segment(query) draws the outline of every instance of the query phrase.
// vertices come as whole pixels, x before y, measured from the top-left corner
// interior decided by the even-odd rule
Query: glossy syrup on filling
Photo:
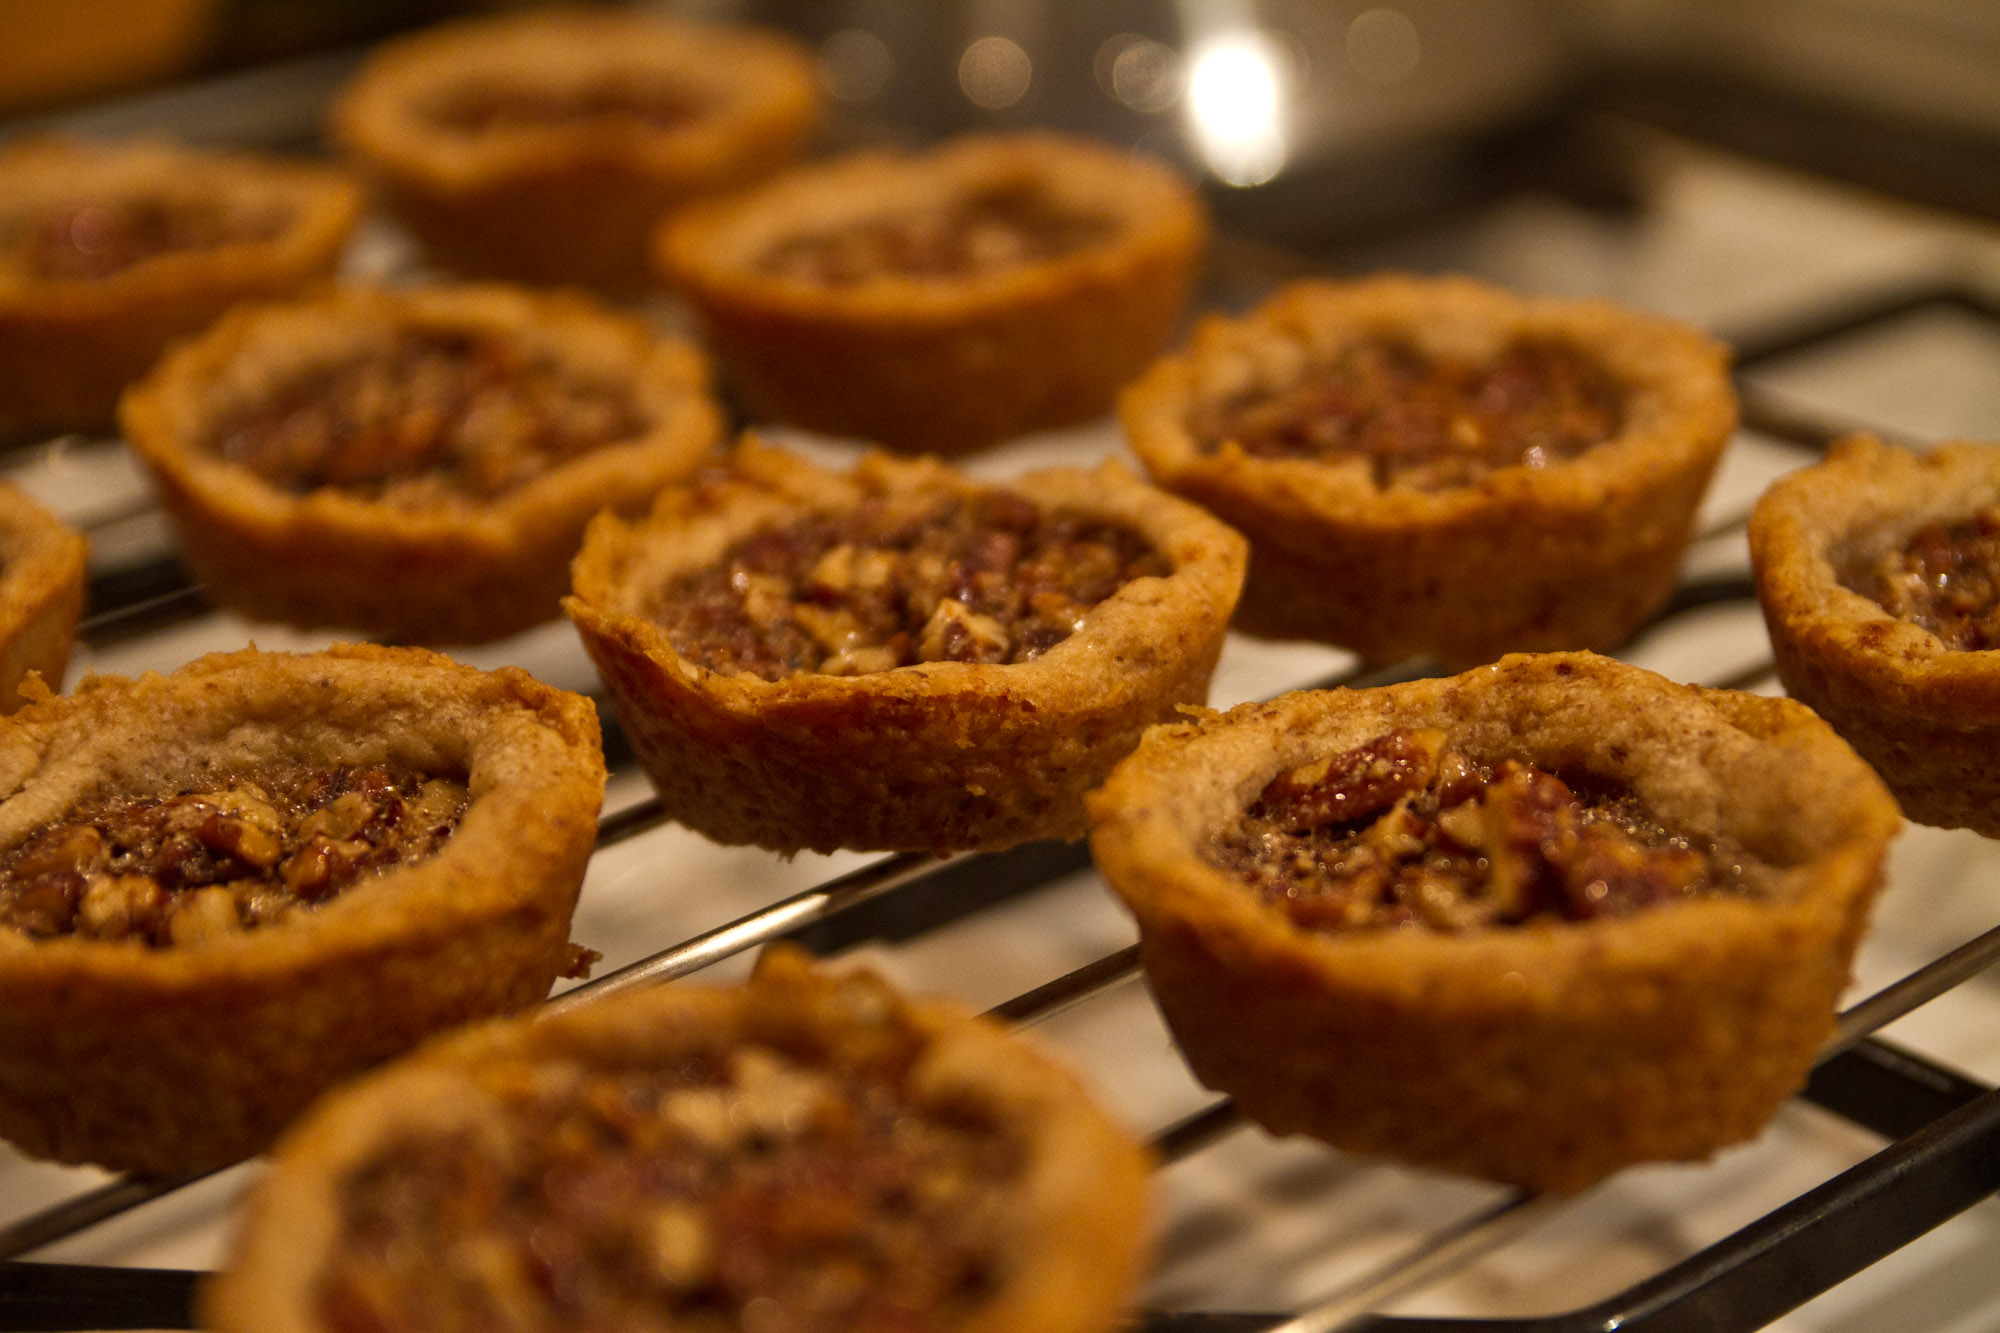
[[[1563,778],[1516,759],[1483,765],[1450,748],[1443,732],[1396,729],[1350,750],[1285,771],[1270,781],[1241,817],[1214,837],[1209,857],[1300,926],[1321,931],[1414,926],[1446,932],[1547,920],[1580,921],[1628,915],[1706,894],[1749,892],[1740,849],[1675,833],[1653,820],[1629,795],[1592,780]]]

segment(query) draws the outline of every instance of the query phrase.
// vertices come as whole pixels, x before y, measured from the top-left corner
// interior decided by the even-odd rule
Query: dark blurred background
[[[1643,123],[1965,213],[2000,219],[2000,4],[1962,0],[1195,0],[699,0],[653,7],[700,17],[778,23],[818,49],[824,82],[848,135],[924,137],[981,126],[1054,125],[1096,134],[1177,159],[1206,180],[1224,220],[1240,229],[1299,245],[1388,227],[1530,181],[1616,207],[1621,191],[1619,146],[1603,142],[1606,119]],[[313,87],[331,84],[361,46],[393,30],[503,6],[473,0],[0,0],[0,112],[24,127],[122,91],[206,78],[220,138],[300,142],[313,132]],[[257,71],[283,70],[284,97],[258,104]]]

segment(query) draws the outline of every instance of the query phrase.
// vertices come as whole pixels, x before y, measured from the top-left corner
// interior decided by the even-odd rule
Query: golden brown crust
[[[175,147],[159,141],[92,146],[78,141],[37,138],[0,150],[0,227],[39,208],[139,197],[227,204],[286,216],[275,234],[158,254],[104,277],[40,277],[0,260],[0,435],[42,431],[99,429],[110,425],[120,391],[148,369],[171,340],[198,331],[240,301],[282,295],[332,271],[359,212],[361,191],[345,173],[325,166]]]
[[[1145,1156],[1091,1102],[1074,1077],[1037,1047],[950,1002],[901,999],[878,983],[837,982],[790,955],[768,959],[749,986],[730,990],[680,985],[608,999],[541,1022],[491,1023],[434,1044],[421,1054],[333,1096],[286,1139],[255,1196],[226,1271],[202,1294],[205,1324],[225,1332],[298,1333],[322,1329],[314,1302],[316,1277],[338,1234],[337,1190],[344,1173],[392,1136],[415,1124],[462,1125],[486,1115],[476,1073],[501,1063],[665,1064],[688,1052],[748,1041],[781,1042],[786,1050],[828,1050],[846,1034],[885,1021],[881,1007],[925,1033],[925,1048],[909,1081],[913,1093],[944,1107],[978,1107],[1004,1129],[1024,1135],[1028,1162],[1006,1212],[1000,1285],[976,1314],[958,1326],[962,1333],[1092,1333],[1115,1328],[1141,1269],[1146,1211]]]
[[[1186,351],[1163,360],[1124,393],[1119,410],[1127,438],[1158,484],[1197,501],[1253,537],[1252,565],[1237,623],[1255,634],[1325,640],[1382,662],[1424,651],[1465,666],[1509,651],[1615,647],[1670,595],[1702,492],[1737,417],[1724,348],[1690,328],[1597,302],[1523,298],[1468,279],[1383,276],[1348,284],[1294,283],[1244,319],[1204,322]],[[1365,466],[1251,457],[1232,442],[1206,453],[1188,426],[1195,411],[1243,392],[1288,388],[1314,363],[1353,343],[1386,336],[1407,341],[1422,353],[1489,361],[1512,339],[1524,336],[1574,343],[1624,390],[1623,429],[1573,459],[1538,468],[1499,467],[1478,484],[1431,491],[1400,484],[1378,487]]]
[[[657,255],[671,282],[698,307],[732,381],[754,413],[812,428],[866,438],[902,450],[958,455],[1021,432],[1083,421],[1105,410],[1115,392],[1166,343],[1185,303],[1207,235],[1206,215],[1192,189],[1165,168],[1091,142],[1046,134],[964,137],[920,155],[862,154],[790,172],[744,195],[690,208],[662,227]],[[1031,188],[1058,206],[1107,221],[1109,236],[1065,256],[954,277],[886,275],[839,288],[761,270],[758,262],[772,245],[838,226],[951,203],[991,188]]]
[[[1139,921],[1147,976],[1195,1072],[1275,1132],[1306,1132],[1340,1147],[1547,1190],[1573,1191],[1631,1162],[1701,1158],[1752,1135],[1799,1084],[1826,1037],[1898,818],[1882,785],[1816,717],[1791,701],[1686,687],[1590,653],[1510,657],[1460,676],[1374,690],[1295,694],[1189,725],[1156,728],[1092,799],[1094,857]],[[1750,852],[1760,893],[1703,897],[1618,918],[1576,924],[1553,919],[1458,934],[1402,930],[1322,932],[1296,926],[1204,857],[1207,842],[1283,769],[1360,744],[1397,727],[1437,727],[1474,760],[1519,757],[1551,771],[1583,771],[1624,784],[1659,821],[1690,835],[1733,838]]]
[[[394,764],[468,772],[473,802],[453,838],[435,857],[355,886],[333,902],[279,925],[167,950],[70,937],[40,940],[0,931],[0,1134],[33,1155],[144,1172],[174,1172],[219,1166],[260,1150],[322,1089],[409,1047],[432,1031],[537,1001],[568,963],[568,923],[593,840],[604,775],[594,710],[584,699],[545,687],[516,669],[483,674],[422,650],[345,646],[308,656],[246,652],[206,657],[167,677],[87,678],[75,695],[40,701],[0,724],[0,850],[82,802],[113,793],[159,794],[272,765]]]
[[[810,58],[791,38],[762,30],[701,26],[632,11],[543,11],[443,25],[385,44],[337,100],[329,125],[335,139],[370,170],[436,262],[464,274],[628,290],[651,282],[647,239],[660,216],[696,197],[754,181],[794,154],[818,116],[818,95]],[[481,84],[564,92],[618,73],[663,78],[704,106],[683,124],[664,126],[581,124],[515,128],[470,136],[441,128],[425,114],[426,101],[450,89]]]
[[[869,494],[964,494],[984,488],[937,462],[869,455],[852,474],[834,474],[777,451],[747,443],[733,455],[729,481],[664,493],[649,522],[630,524],[608,515],[594,522],[575,565],[575,595],[565,603],[606,683],[627,732],[671,816],[716,840],[781,849],[998,849],[1036,838],[1078,837],[1084,830],[1082,799],[1149,725],[1204,697],[1242,574],[1242,539],[1190,506],[1145,486],[1119,466],[1029,473],[1005,487],[1043,508],[1069,508],[1125,525],[1147,539],[1172,567],[1171,577],[1136,579],[1090,612],[1081,629],[1038,658],[1008,666],[935,661],[853,677],[799,673],[776,681],[708,670],[681,657],[640,607],[671,576],[713,560],[734,540],[786,518],[851,508]]]
[[[347,288],[294,303],[238,310],[202,337],[180,347],[127,396],[121,415],[128,440],[152,472],[188,566],[219,600],[254,618],[361,629],[406,642],[471,644],[515,632],[555,616],[585,523],[601,509],[640,510],[662,486],[690,472],[718,438],[721,422],[700,353],[577,295],[533,294],[498,285],[387,291]],[[603,383],[629,384],[644,433],[587,452],[490,501],[461,500],[418,507],[395,505],[326,487],[294,495],[215,455],[210,440],[222,416],[271,398],[321,367],[390,343],[404,332],[487,336]]]
[[[1981,507],[2000,502],[2000,445],[1956,443],[1919,455],[1865,436],[1837,442],[1825,461],[1782,478],[1760,500],[1749,526],[1753,569],[1780,676],[1789,693],[1817,711],[1882,774],[1911,820],[1944,827],[1968,827],[2000,837],[2000,774],[1992,758],[2000,749],[2000,651],[1953,651],[1924,627],[1899,619],[1842,581],[1932,522],[1964,520]]]
[[[20,687],[31,671],[52,689],[61,687],[84,594],[88,552],[85,539],[14,487],[0,483],[0,713],[21,707]]]

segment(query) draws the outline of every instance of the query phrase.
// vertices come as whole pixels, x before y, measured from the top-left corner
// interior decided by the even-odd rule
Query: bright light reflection
[[[1186,91],[1190,128],[1195,148],[1210,170],[1227,184],[1242,187],[1260,184],[1274,177],[1286,161],[1287,147],[1281,118],[1282,84],[1278,54],[1267,40],[1254,32],[1236,32],[1202,42],[1192,51]]]
[[[970,101],[987,110],[1000,110],[1014,105],[1026,94],[1032,80],[1032,62],[1024,49],[1015,42],[1000,36],[988,36],[971,43],[962,54],[958,70],[961,89]]]

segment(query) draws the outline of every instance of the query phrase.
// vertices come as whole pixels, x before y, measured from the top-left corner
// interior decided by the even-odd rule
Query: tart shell
[[[599,509],[641,510],[661,487],[691,472],[720,436],[721,412],[709,394],[706,364],[697,351],[577,295],[531,293],[499,285],[408,290],[338,289],[297,303],[239,309],[202,337],[180,347],[127,395],[121,414],[127,438],[152,474],[188,567],[218,600],[254,619],[359,629],[408,643],[478,643],[525,629],[555,616],[584,526]],[[327,487],[294,495],[217,456],[206,442],[221,414],[266,398],[303,376],[404,331],[493,336],[586,374],[630,385],[646,431],[569,460],[493,500],[403,507]]]
[[[1194,723],[1157,728],[1091,800],[1097,865],[1139,921],[1146,976],[1195,1073],[1275,1133],[1308,1133],[1340,1148],[1543,1190],[1571,1192],[1636,1161],[1699,1159],[1752,1135],[1801,1083],[1825,1039],[1898,819],[1882,785],[1819,719],[1792,701],[1687,687],[1589,653],[1509,657],[1457,677],[1372,690],[1296,694]],[[1401,727],[1438,728],[1475,761],[1517,757],[1554,772],[1583,771],[1621,783],[1670,829],[1737,840],[1754,857],[1755,896],[1711,895],[1622,917],[1577,923],[1550,919],[1453,935],[1422,930],[1319,932],[1297,926],[1204,857],[1207,841],[1278,773]]]
[[[959,455],[1027,431],[1073,424],[1096,416],[1169,339],[1187,299],[1207,236],[1207,218],[1194,192],[1167,169],[1088,141],[1043,134],[965,137],[915,157],[870,152],[790,172],[742,195],[689,208],[662,226],[657,254],[669,281],[697,307],[734,387],[754,415],[916,452]],[[1109,220],[1111,236],[1068,255],[986,273],[949,277],[880,275],[843,288],[762,271],[758,261],[771,246],[795,237],[908,209],[938,206],[983,189],[1026,186],[1043,191],[1057,204]]]
[[[353,886],[332,902],[280,924],[168,950],[72,937],[41,940],[0,932],[0,1134],[31,1155],[152,1174],[212,1169],[259,1151],[323,1089],[410,1047],[429,1032],[538,1001],[569,964],[568,924],[593,840],[604,775],[594,710],[581,698],[547,688],[516,669],[482,674],[421,650],[344,646],[316,655],[240,652],[203,658],[168,677],[88,678],[73,696],[44,699],[0,724],[0,848],[9,848],[80,802],[105,793],[161,794],[272,764],[463,766],[474,801],[451,840],[433,857]]]
[[[22,704],[21,687],[31,673],[53,688],[62,683],[84,597],[88,555],[85,539],[14,487],[0,483],[0,712],[12,711]]]
[[[956,1327],[963,1333],[1103,1333],[1116,1327],[1141,1269],[1146,1191],[1144,1155],[1089,1102],[1078,1080],[1037,1047],[945,1000],[904,1000],[870,977],[837,981],[788,956],[765,962],[747,988],[679,986],[611,998],[544,1021],[492,1023],[455,1036],[336,1095],[289,1135],[255,1194],[227,1270],[203,1291],[204,1326],[227,1332],[302,1333],[327,1327],[316,1316],[314,1296],[319,1269],[339,1236],[338,1188],[344,1176],[384,1142],[419,1127],[451,1128],[491,1115],[476,1078],[485,1070],[559,1062],[624,1066],[663,1063],[721,1044],[757,1041],[810,1057],[886,1021],[917,1028],[925,1045],[909,1078],[914,1096],[958,1115],[981,1114],[1026,1138],[1027,1160],[1001,1241],[1000,1283],[982,1307]]]
[[[834,474],[775,450],[748,444],[734,454],[731,479],[664,493],[648,522],[597,519],[575,564],[575,595],[565,602],[666,810],[677,820],[722,843],[753,843],[783,851],[1000,849],[1034,838],[1077,838],[1086,828],[1082,800],[1149,725],[1204,699],[1242,572],[1243,541],[1198,510],[1140,483],[1120,466],[1029,473],[1006,486],[1044,509],[1059,506],[1127,525],[1150,541],[1173,567],[1170,577],[1136,579],[1090,612],[1079,630],[1036,659],[1009,665],[934,662],[848,677],[801,673],[776,681],[709,670],[682,658],[641,610],[642,598],[674,575],[699,567],[751,532],[812,511],[850,508],[869,495],[966,492],[980,487],[938,462],[869,455],[852,474]]]
[[[71,430],[98,430],[111,425],[121,390],[145,373],[171,341],[205,328],[227,309],[243,301],[284,295],[332,272],[359,213],[362,191],[345,173],[328,167],[250,155],[196,151],[154,142],[92,146],[69,140],[37,139],[0,151],[0,194],[9,212],[97,197],[132,194],[228,201],[289,210],[289,219],[274,236],[155,255],[109,276],[93,279],[32,277],[0,262],[0,436]]]
[[[1596,302],[1523,298],[1469,279],[1384,276],[1348,284],[1294,283],[1242,320],[1208,319],[1185,351],[1159,362],[1122,396],[1120,414],[1127,438],[1157,483],[1194,500],[1253,537],[1253,553],[1237,625],[1261,636],[1323,640],[1381,662],[1429,652],[1456,666],[1488,661],[1504,652],[1616,647],[1670,596],[1707,480],[1737,420],[1725,349],[1689,327]],[[1430,491],[1404,484],[1376,485],[1364,462],[1253,458],[1232,441],[1206,453],[1189,428],[1197,408],[1243,393],[1288,387],[1320,359],[1356,342],[1389,335],[1425,353],[1486,360],[1523,335],[1572,341],[1626,391],[1621,432],[1568,461],[1496,469],[1477,484]]]
[[[466,21],[437,27],[382,46],[346,89],[331,112],[330,130],[343,149],[367,167],[433,260],[457,273],[538,283],[573,283],[620,292],[650,284],[649,237],[660,216],[694,198],[749,183],[776,168],[799,148],[817,118],[819,100],[810,57],[791,40],[773,32],[700,26],[647,15],[578,9]],[[557,89],[583,85],[614,70],[664,76],[709,104],[686,123],[667,127],[551,124],[465,136],[429,123],[426,98],[483,79],[503,88],[522,80]]]
[[[1749,525],[1753,570],[1780,677],[1789,693],[1822,715],[1881,775],[1913,821],[2000,834],[2000,651],[1955,651],[1920,626],[1901,620],[1842,582],[1842,571],[1893,550],[1928,523],[1956,521],[2000,500],[2000,445],[1955,442],[1920,456],[1866,436],[1838,441],[1825,461],[1782,478],[1761,498]]]

